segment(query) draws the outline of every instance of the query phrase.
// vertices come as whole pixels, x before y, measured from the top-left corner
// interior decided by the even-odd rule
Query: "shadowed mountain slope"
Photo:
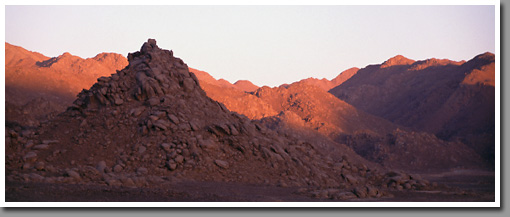
[[[494,83],[495,71],[494,54],[484,53],[466,62],[456,62],[448,60],[430,59],[422,61],[413,61],[400,56],[391,59],[380,65],[371,65],[359,70],[357,74],[347,81],[328,92],[362,110],[389,120],[397,124],[409,127],[414,130],[430,132],[445,140],[452,141],[460,140],[473,148],[491,162],[494,158],[494,142],[495,94]]]

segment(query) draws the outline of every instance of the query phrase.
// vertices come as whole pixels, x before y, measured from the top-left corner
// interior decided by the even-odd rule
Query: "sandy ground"
[[[317,199],[297,192],[299,188],[291,187],[286,188],[273,186],[251,185],[236,183],[198,182],[179,182],[148,188],[137,188],[115,187],[96,185],[69,184],[27,183],[15,182],[6,182],[6,202],[94,202],[178,202],[278,202],[282,201],[293,202],[334,202],[330,199]],[[348,201],[356,202],[365,201],[380,202],[384,201],[393,202],[490,202],[495,200],[494,172],[457,171],[453,173],[433,174],[423,174],[423,177],[438,184],[437,190],[429,191],[390,191],[392,197],[365,199],[353,199]]]

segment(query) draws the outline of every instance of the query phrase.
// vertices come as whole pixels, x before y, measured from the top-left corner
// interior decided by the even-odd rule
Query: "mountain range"
[[[344,190],[324,193],[328,198],[383,197],[388,186],[397,190],[426,188],[417,176],[403,174],[441,172],[459,170],[494,170],[495,116],[495,54],[487,53],[481,54],[468,61],[459,62],[443,59],[412,60],[398,55],[380,64],[345,70],[332,80],[310,78],[277,87],[258,87],[246,79],[231,83],[223,79],[217,79],[206,72],[189,67],[170,50],[159,48],[154,39],[149,39],[138,51],[128,54],[127,58],[115,53],[102,53],[92,58],[85,59],[66,53],[52,58],[6,43],[6,164],[9,180],[27,179],[55,183],[102,183],[111,186],[143,186],[164,184],[169,176],[182,180],[268,184],[280,186],[327,186]],[[307,189],[300,193],[316,195],[318,189]],[[395,182],[396,173],[403,179]],[[18,172],[19,168],[33,173]]]

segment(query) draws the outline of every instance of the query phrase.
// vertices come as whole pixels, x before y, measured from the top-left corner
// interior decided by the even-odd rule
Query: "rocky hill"
[[[494,54],[484,53],[468,61],[457,62],[448,60],[430,59],[422,61],[414,61],[399,55],[379,65],[371,65],[359,70],[351,79],[332,89],[329,92],[359,109],[389,120],[397,124],[405,126],[417,131],[423,131],[435,134],[439,138],[453,142],[460,141],[468,145],[483,155],[483,157],[493,163],[494,155],[495,92],[494,85],[495,70]]]

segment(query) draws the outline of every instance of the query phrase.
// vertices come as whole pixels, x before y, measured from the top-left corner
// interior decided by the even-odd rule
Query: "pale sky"
[[[217,79],[224,78],[232,83],[241,79],[249,80],[258,85],[275,86],[311,77],[332,79],[344,70],[353,67],[361,68],[371,64],[378,64],[398,54],[417,60],[435,57],[456,60],[468,60],[481,53],[488,52],[495,53],[495,6],[490,6],[5,6],[5,32],[6,42],[53,57],[66,52],[85,58],[92,57],[101,52],[115,52],[126,56],[130,52],[137,51],[148,38],[155,38],[161,48],[173,50],[175,56],[182,58],[188,66],[208,72]]]

